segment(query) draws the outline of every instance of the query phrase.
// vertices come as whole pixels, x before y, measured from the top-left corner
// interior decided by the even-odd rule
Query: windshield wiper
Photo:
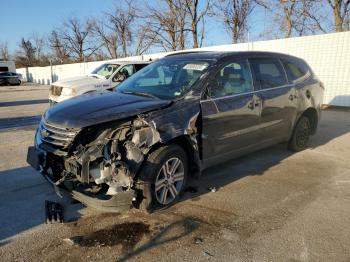
[[[141,96],[154,98],[156,99],[160,99],[156,96],[145,92],[133,91],[121,91],[121,93],[125,94],[129,94]]]

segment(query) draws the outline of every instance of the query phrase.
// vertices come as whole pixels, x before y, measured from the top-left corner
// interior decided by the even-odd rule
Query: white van
[[[103,64],[95,69],[92,73],[85,76],[83,76],[68,78],[54,82],[50,88],[50,93],[49,97],[50,105],[66,100],[78,95],[84,94],[95,91],[111,90],[113,88],[130,76],[141,69],[151,63],[147,61],[130,61],[124,62],[120,61],[116,61]]]

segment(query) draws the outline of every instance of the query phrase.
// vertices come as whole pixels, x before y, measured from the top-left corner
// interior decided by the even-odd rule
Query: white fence
[[[232,51],[243,51],[247,50],[270,51],[285,53],[305,59],[310,65],[315,73],[325,85],[325,92],[324,103],[327,104],[341,106],[350,106],[350,32],[344,32],[329,34],[264,41],[216,46],[202,48],[199,50]],[[53,66],[52,69],[53,79],[56,80],[73,76],[84,75],[90,72],[96,67],[106,61],[96,62],[81,63]],[[23,68],[16,71],[20,73],[30,81],[42,84],[50,84],[51,74],[51,67],[33,67],[28,69]],[[136,57],[130,57],[118,60],[146,60],[160,58],[168,53],[158,53],[155,54]]]

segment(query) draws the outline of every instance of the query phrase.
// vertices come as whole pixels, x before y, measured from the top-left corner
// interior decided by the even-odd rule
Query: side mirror
[[[206,100],[210,99],[212,95],[211,92],[212,94],[211,89],[211,87],[208,85],[205,89],[203,93],[203,99]]]

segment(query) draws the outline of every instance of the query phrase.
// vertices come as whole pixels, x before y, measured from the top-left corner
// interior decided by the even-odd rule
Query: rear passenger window
[[[264,89],[276,87],[281,86],[287,84],[287,81],[282,67],[278,59],[270,58],[252,58],[254,59],[249,59],[251,64],[251,66],[255,74],[255,77],[261,88]]]
[[[282,59],[282,62],[285,68],[288,78],[288,79],[292,81],[300,78],[306,75],[309,71],[308,66],[304,63],[295,59]]]

